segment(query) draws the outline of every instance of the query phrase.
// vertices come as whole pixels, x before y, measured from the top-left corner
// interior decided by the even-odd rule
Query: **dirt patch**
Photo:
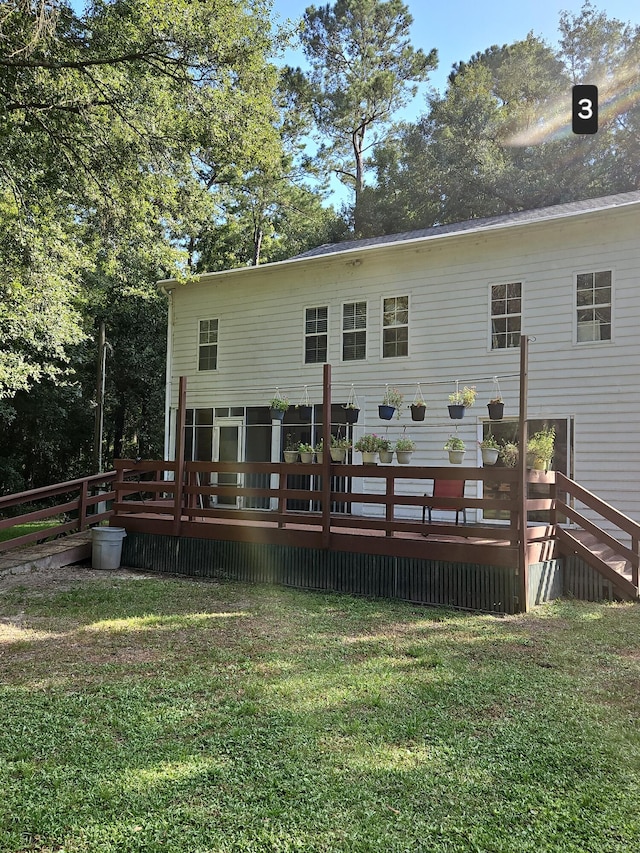
[[[0,594],[16,588],[38,591],[64,591],[89,581],[146,579],[155,578],[159,575],[152,575],[136,570],[124,568],[109,571],[92,569],[88,564],[78,564],[55,568],[37,568],[26,572],[4,573],[0,578]]]

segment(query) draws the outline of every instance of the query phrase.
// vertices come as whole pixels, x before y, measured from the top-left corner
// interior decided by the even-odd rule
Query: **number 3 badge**
[[[598,88],[594,85],[574,85],[572,92],[572,129],[574,134],[595,134],[598,130]]]

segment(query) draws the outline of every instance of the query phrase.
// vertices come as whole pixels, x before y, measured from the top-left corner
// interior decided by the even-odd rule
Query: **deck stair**
[[[576,555],[612,584],[617,594],[624,600],[638,600],[640,596],[639,568],[640,564],[640,525],[570,479],[558,473],[556,481],[557,493],[556,514],[574,523],[575,528],[557,527],[556,533],[560,552],[567,556]],[[619,538],[600,527],[575,506],[579,503],[597,513],[611,525],[615,525]],[[559,498],[563,492],[566,500]]]

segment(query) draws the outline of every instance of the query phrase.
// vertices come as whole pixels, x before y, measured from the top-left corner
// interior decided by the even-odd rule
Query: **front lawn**
[[[524,617],[500,618],[268,587],[172,579],[89,575],[67,587],[0,589],[0,850],[4,853],[128,853],[133,850],[184,853],[303,851],[392,853],[403,851],[608,853],[640,851],[640,702],[640,606],[561,602]]]

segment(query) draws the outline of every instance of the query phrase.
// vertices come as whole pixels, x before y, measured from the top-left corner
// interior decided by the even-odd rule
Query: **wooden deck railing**
[[[0,497],[0,531],[22,524],[60,517],[60,522],[46,528],[0,542],[0,553],[21,545],[35,543],[64,534],[81,531],[113,515],[113,509],[101,509],[99,505],[114,500],[113,484],[117,477],[121,479],[125,476],[126,468],[108,472],[11,495]]]
[[[513,469],[363,465],[336,463],[327,464],[228,462],[185,462],[183,483],[178,488],[174,480],[176,463],[123,460],[116,462],[116,470],[132,469],[128,483],[120,478],[114,483],[116,522],[132,530],[205,538],[278,542],[309,547],[403,556],[429,556],[435,559],[516,566],[523,534],[529,543],[552,543],[554,533],[549,523],[530,527],[522,524],[518,491],[518,472]],[[479,522],[461,525],[435,520],[430,524],[422,523],[422,507],[500,511],[506,518],[501,522]],[[431,498],[433,479],[461,479],[467,482],[464,498]],[[527,509],[552,509],[551,498],[527,501]],[[238,479],[236,486],[218,483],[219,475],[235,475]],[[553,476],[536,473],[535,482],[553,482]],[[248,475],[262,479],[261,485],[246,485]],[[261,500],[265,508],[247,508],[246,502]],[[331,488],[325,489],[323,478],[328,467]],[[360,479],[367,479],[367,491],[356,488]],[[498,497],[485,496],[491,485]],[[330,511],[322,512],[326,501]]]
[[[634,599],[639,596],[640,544],[640,525],[635,521],[565,475],[558,473],[556,477],[556,490],[555,513],[558,521],[565,519],[576,525],[578,529],[570,530],[557,525],[557,534],[560,547],[564,553],[577,555],[610,581],[623,597]],[[606,532],[597,521],[591,520],[584,515],[584,508],[588,508],[593,513],[613,526],[615,533]]]

